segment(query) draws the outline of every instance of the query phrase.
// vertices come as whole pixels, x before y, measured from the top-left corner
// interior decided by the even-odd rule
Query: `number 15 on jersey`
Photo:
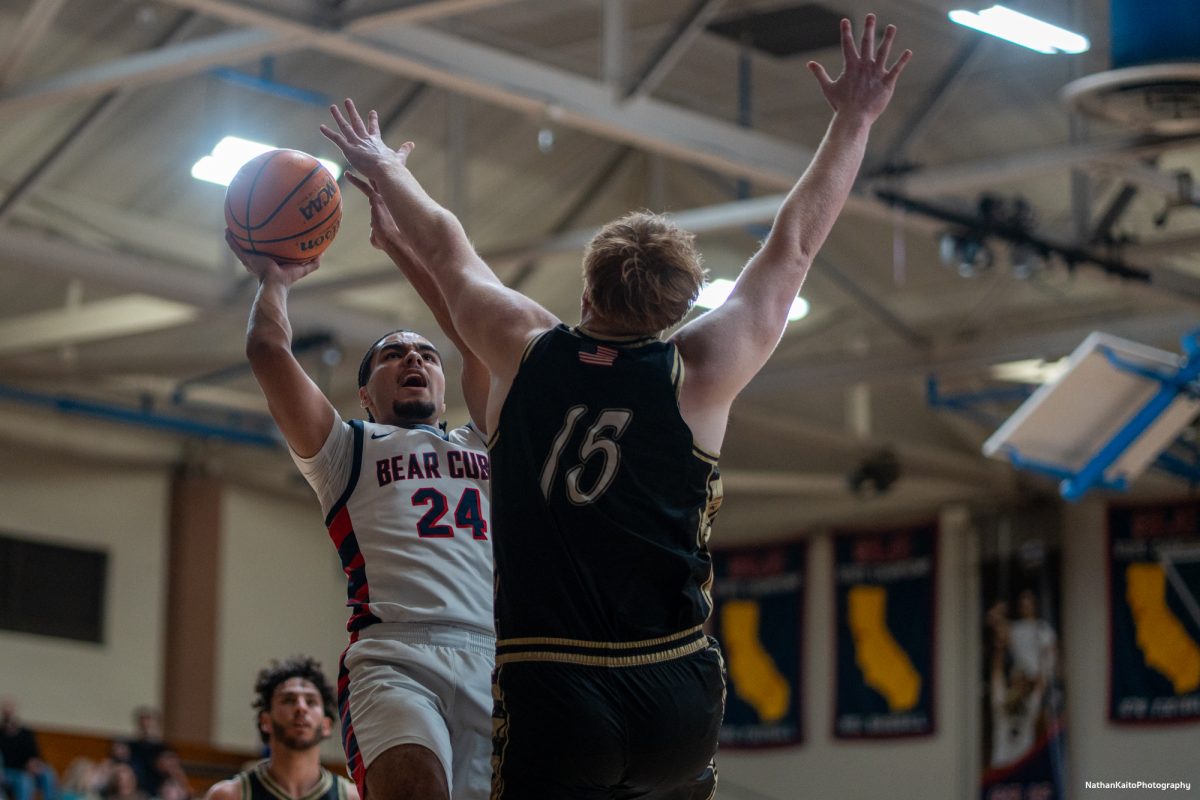
[[[630,409],[602,409],[584,433],[578,452],[578,459],[566,454],[564,482],[568,499],[575,505],[591,504],[607,491],[616,475],[621,456],[619,442],[633,416]],[[575,429],[590,410],[584,405],[575,405],[567,411],[560,429],[556,435],[541,471],[540,486],[544,499],[550,499],[565,451]],[[601,458],[599,473],[591,486],[582,486],[582,479],[587,463],[594,458]]]

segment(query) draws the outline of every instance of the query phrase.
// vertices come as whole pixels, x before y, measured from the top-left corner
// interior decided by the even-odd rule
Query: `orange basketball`
[[[281,262],[301,262],[314,259],[328,247],[338,230],[342,214],[340,189],[329,171],[310,155],[296,150],[278,149],[260,155],[242,166],[228,187],[224,208],[226,223],[238,244],[247,251],[268,255]]]

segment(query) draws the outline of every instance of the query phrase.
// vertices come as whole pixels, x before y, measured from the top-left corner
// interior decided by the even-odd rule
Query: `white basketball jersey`
[[[328,529],[348,578],[348,604],[352,610],[347,630],[356,631],[378,622],[448,623],[492,634],[492,556],[488,489],[489,460],[484,441],[473,427],[458,428],[446,434],[430,426],[399,427],[355,420],[347,424],[337,418],[322,451],[310,460],[292,456],[321,499]]]

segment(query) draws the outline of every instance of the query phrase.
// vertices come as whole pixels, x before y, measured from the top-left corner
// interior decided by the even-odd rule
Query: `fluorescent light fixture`
[[[262,154],[277,148],[273,145],[256,142],[232,136],[226,136],[213,148],[211,154],[203,157],[192,166],[191,175],[195,178],[224,186],[228,186],[237,172],[245,163]],[[335,181],[341,176],[341,167],[334,162],[323,159],[318,159],[331,173]]]
[[[1048,362],[1041,359],[1029,359],[998,364],[991,367],[991,374],[995,379],[1020,383],[1033,384],[1053,383],[1064,373],[1069,365],[1069,357],[1064,357],[1055,361]]]
[[[719,278],[705,285],[696,302],[697,306],[710,309],[718,307],[727,300],[734,287],[735,283],[727,279]],[[788,315],[788,322],[799,320],[807,316],[810,310],[810,305],[808,301],[798,295],[792,305]]]
[[[1012,10],[998,4],[976,13],[965,10],[951,10],[948,18],[957,23],[1046,54],[1060,53],[1075,54],[1086,52],[1090,47],[1090,42],[1086,37]]]

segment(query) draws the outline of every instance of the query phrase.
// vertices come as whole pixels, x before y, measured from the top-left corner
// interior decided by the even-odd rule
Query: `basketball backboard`
[[[1006,458],[1017,465],[1064,478],[1063,495],[1074,500],[1093,485],[1122,487],[1133,481],[1172,443],[1200,411],[1200,398],[1154,378],[1155,374],[1167,377],[1194,374],[1196,366],[1180,355],[1094,331],[1069,356],[1067,370],[1055,381],[1036,390],[983,445],[984,455]]]

